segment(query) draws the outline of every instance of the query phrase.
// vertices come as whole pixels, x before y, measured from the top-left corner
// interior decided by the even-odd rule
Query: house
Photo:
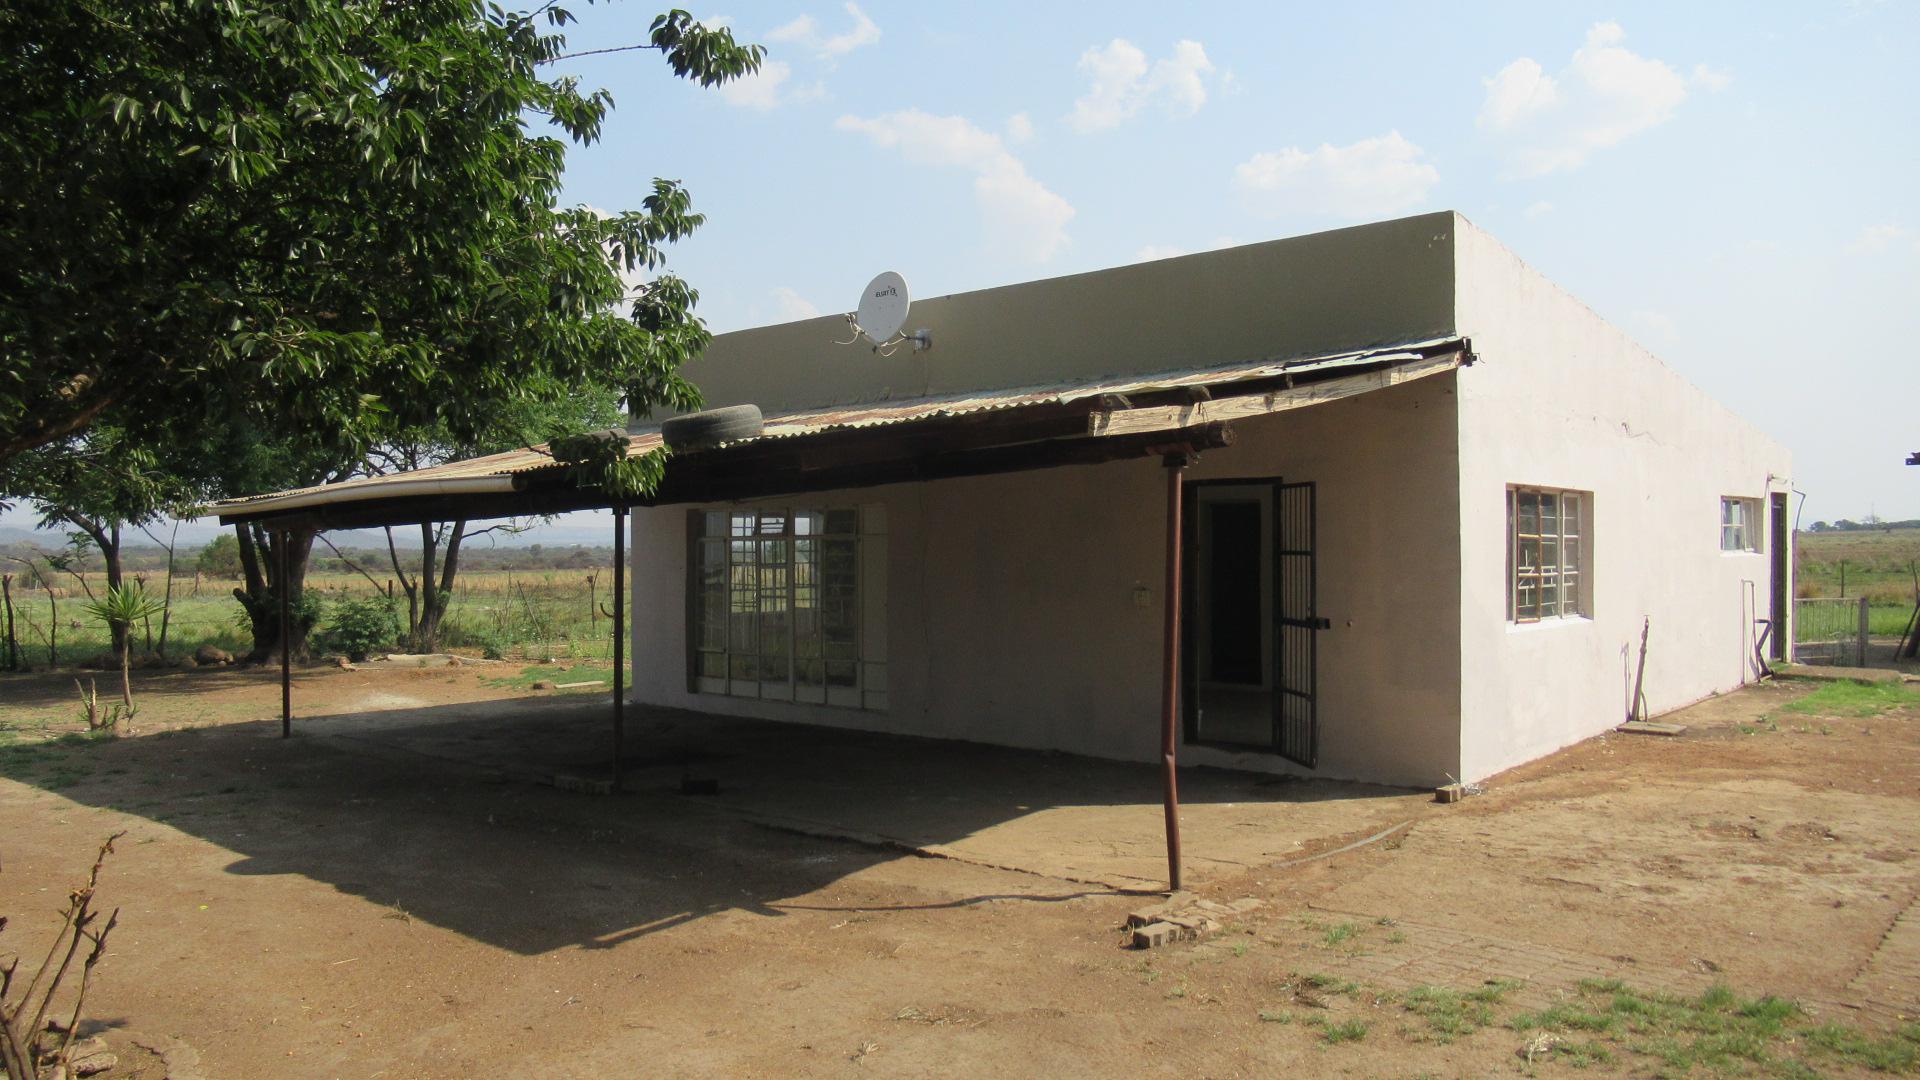
[[[933,347],[848,345],[849,325],[837,315],[722,335],[687,373],[714,406],[753,402],[770,418],[762,445],[787,449],[633,510],[633,703],[1158,762],[1171,585],[1178,589],[1179,760],[1191,764],[1425,786],[1480,779],[1643,715],[1657,714],[1755,680],[1789,637],[1791,456],[1456,213],[1438,213],[914,303],[906,330],[927,330]],[[996,430],[991,450],[944,451],[929,432]]]

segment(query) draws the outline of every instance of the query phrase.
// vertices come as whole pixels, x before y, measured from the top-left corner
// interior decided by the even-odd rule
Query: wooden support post
[[[1182,502],[1184,473],[1193,455],[1175,452],[1164,459],[1167,477],[1165,590],[1164,601],[1164,653],[1162,703],[1162,740],[1163,794],[1168,865],[1169,892],[1181,890],[1181,846],[1178,815],[1179,808],[1176,767],[1181,639],[1181,610],[1183,602],[1181,572]]]
[[[289,585],[290,569],[290,533],[282,531],[276,535],[277,588],[279,612],[279,639],[281,658],[282,738],[291,737],[291,598]]]
[[[611,790],[617,794],[622,789],[621,760],[624,743],[625,634],[625,574],[627,509],[617,504],[613,509],[615,527],[613,581],[613,749],[611,767]]]

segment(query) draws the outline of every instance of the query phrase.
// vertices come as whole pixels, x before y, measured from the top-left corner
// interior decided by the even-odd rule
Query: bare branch
[[[320,533],[315,536],[329,548],[332,552],[352,569],[360,574],[375,586],[376,590],[383,590],[382,583],[351,558],[343,553],[324,533]]]

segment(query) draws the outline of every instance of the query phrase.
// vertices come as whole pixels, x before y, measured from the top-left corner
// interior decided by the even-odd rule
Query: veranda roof
[[[1320,356],[1256,360],[1158,373],[812,409],[768,417],[760,436],[670,458],[660,491],[631,505],[713,501],[1109,460],[1173,451],[1191,441],[1220,446],[1229,438],[1225,422],[1335,400],[1450,370],[1473,361],[1469,341],[1445,337]],[[278,527],[334,528],[550,513],[612,505],[608,494],[572,483],[545,444],[418,470],[226,500],[214,506],[223,523],[272,519]],[[628,455],[642,455],[663,445],[658,427],[628,434]]]

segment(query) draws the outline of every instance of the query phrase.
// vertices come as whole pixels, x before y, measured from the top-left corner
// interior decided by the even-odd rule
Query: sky
[[[712,90],[674,79],[653,52],[625,52],[565,61],[557,67],[612,92],[616,106],[598,143],[570,153],[566,198],[605,209],[636,207],[656,175],[684,181],[708,224],[670,250],[669,267],[700,290],[699,312],[717,332],[851,309],[863,284],[883,268],[903,272],[918,297],[995,286],[1435,210],[1458,210],[1793,452],[1805,523],[1843,517],[1920,518],[1920,470],[1902,464],[1920,438],[1920,277],[1920,2],[1569,4],[900,3],[724,0],[695,15],[769,48],[759,76]],[[644,42],[654,3],[571,4],[570,51]]]

